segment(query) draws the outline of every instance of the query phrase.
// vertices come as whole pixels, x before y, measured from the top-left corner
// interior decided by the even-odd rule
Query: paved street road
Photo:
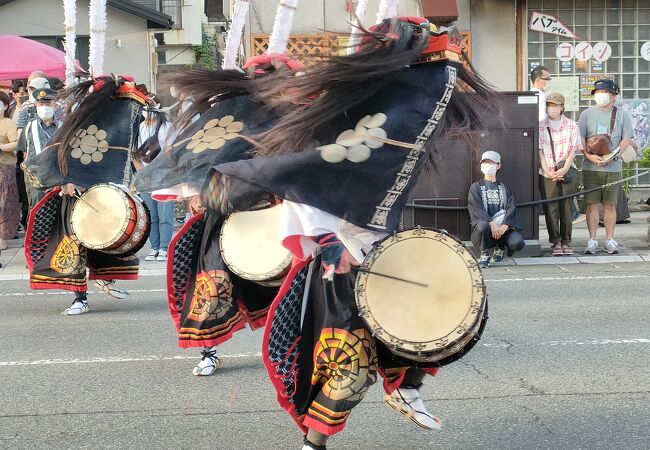
[[[443,369],[437,378],[429,378],[423,391],[429,409],[442,417],[446,429],[436,433],[423,431],[385,407],[380,387],[376,385],[352,415],[346,430],[329,442],[332,449],[635,449],[650,448],[650,273],[647,264],[595,265],[582,264],[564,267],[540,266],[491,269],[487,271],[491,317],[482,342],[465,359]],[[25,282],[0,281],[0,448],[168,448],[299,449],[300,437],[288,416],[277,405],[259,355],[261,334],[243,331],[223,347],[224,367],[215,377],[199,378],[190,375],[199,352],[176,349],[174,330],[166,309],[163,277],[148,277],[128,285],[133,288],[130,300],[116,301],[96,294],[90,297],[91,314],[70,318],[58,315],[69,303],[70,295],[30,293]]]

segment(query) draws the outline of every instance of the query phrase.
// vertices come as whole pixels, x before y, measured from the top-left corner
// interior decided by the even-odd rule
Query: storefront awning
[[[456,0],[421,0],[423,12],[423,16],[432,21],[443,21],[441,22],[455,21],[458,17],[458,9]]]

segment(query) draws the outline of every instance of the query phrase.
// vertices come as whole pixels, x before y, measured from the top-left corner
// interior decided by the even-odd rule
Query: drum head
[[[416,353],[437,350],[462,337],[465,332],[477,323],[484,303],[485,293],[482,275],[475,259],[459,241],[445,234],[433,230],[415,229],[401,232],[387,238],[375,245],[374,249],[366,258],[361,268],[377,274],[359,272],[357,280],[357,301],[361,314],[378,338],[388,344]],[[376,275],[384,274],[419,283],[423,286]]]
[[[71,217],[73,231],[79,240],[87,247],[93,249],[104,249],[115,243],[123,234],[127,227],[129,218],[128,213],[130,209],[128,195],[118,187],[103,184],[91,187],[75,203]]]
[[[254,281],[271,280],[283,274],[291,261],[291,254],[281,243],[278,229],[280,213],[280,208],[276,206],[267,209],[234,213],[227,218],[222,227],[220,241],[221,251],[224,261],[233,272],[242,278]]]

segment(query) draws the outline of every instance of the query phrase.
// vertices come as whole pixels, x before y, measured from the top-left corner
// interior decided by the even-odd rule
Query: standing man
[[[49,143],[62,123],[54,117],[54,111],[56,106],[55,95],[54,91],[48,88],[36,90],[34,94],[36,117],[32,120],[26,123],[23,133],[21,133],[18,145],[18,151],[23,153],[25,159],[40,154]],[[30,182],[26,180],[28,187],[28,193],[30,209],[44,196],[44,191],[34,188]]]
[[[536,66],[531,72],[530,77],[532,86],[531,90],[538,93],[539,101],[539,113],[538,120],[541,121],[546,118],[546,95],[545,93],[548,83],[551,79],[549,70],[543,66]]]
[[[584,110],[579,119],[578,126],[583,140],[587,140],[592,136],[606,134],[610,136],[612,151],[618,148],[622,151],[631,145],[635,145],[633,140],[634,132],[630,118],[626,111],[614,106],[620,88],[614,81],[607,79],[602,79],[595,82],[592,92],[596,105]],[[589,239],[585,254],[595,254],[598,250],[597,231],[599,219],[599,204],[603,205],[606,235],[605,249],[610,255],[619,253],[618,243],[613,239],[616,217],[616,207],[619,186],[616,184],[585,194],[586,211]],[[586,141],[584,148],[583,177],[584,190],[587,190],[620,180],[622,171],[622,159],[616,156],[610,159],[593,154]]]

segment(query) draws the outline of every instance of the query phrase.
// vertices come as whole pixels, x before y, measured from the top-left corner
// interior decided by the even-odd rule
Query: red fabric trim
[[[27,231],[26,229],[24,244],[24,254],[30,273],[33,271],[34,263],[31,258],[31,254],[30,252],[34,227],[35,218],[37,213],[44,204],[51,199],[54,195],[58,195],[61,189],[57,187],[49,191],[32,209],[29,213],[28,218]]]
[[[87,285],[81,286],[66,285],[62,284],[44,283],[30,281],[30,288],[34,290],[49,290],[47,289],[62,290],[76,292],[87,292]]]
[[[423,368],[422,370],[428,374],[432,376],[436,376],[438,374],[439,368]]]
[[[117,273],[113,274],[103,274],[99,275],[95,274],[89,274],[88,279],[91,280],[103,280],[107,281],[116,280],[125,280],[129,281],[136,280],[139,278],[138,274],[130,274]]]
[[[152,194],[151,196],[153,200],[160,201],[160,202],[175,201],[181,197],[177,195],[163,194],[158,194],[154,195]]]
[[[240,320],[237,324],[233,326],[229,332],[216,338],[205,340],[200,340],[178,339],[178,347],[181,348],[210,347],[215,346],[222,344],[232,338],[235,333],[240,330],[245,328],[246,324],[245,320]]]
[[[321,433],[325,435],[330,436],[340,432],[345,428],[346,422],[343,422],[342,424],[334,426],[329,426],[319,421],[308,416],[304,417],[303,425],[307,428],[312,429]]]
[[[172,238],[168,247],[168,255],[166,264],[167,294],[169,312],[173,322],[176,325],[177,331],[180,330],[180,312],[176,308],[176,300],[173,296],[173,262],[175,255],[175,249],[178,242],[192,225],[198,221],[203,219],[203,214],[196,214],[189,219]],[[181,347],[179,340],[179,347],[185,348],[187,347]]]
[[[400,387],[406,373],[406,370],[403,370],[402,374],[397,378],[391,381],[385,374],[384,370],[378,367],[378,373],[382,376],[383,380],[383,387],[386,393],[390,395],[394,390]]]
[[[273,318],[280,302],[288,291],[293,281],[298,273],[312,261],[310,260],[302,260],[294,258],[290,270],[271,305],[267,317],[267,323],[270,324],[266,328],[264,333],[262,347],[262,359],[270,379],[276,391],[276,397],[279,404],[294,420],[301,431],[306,434],[308,430],[303,422],[305,415],[300,415],[296,412],[295,407],[287,398],[284,386],[277,376],[277,372],[273,368],[273,364],[270,360],[268,351],[269,347],[270,331]]]

